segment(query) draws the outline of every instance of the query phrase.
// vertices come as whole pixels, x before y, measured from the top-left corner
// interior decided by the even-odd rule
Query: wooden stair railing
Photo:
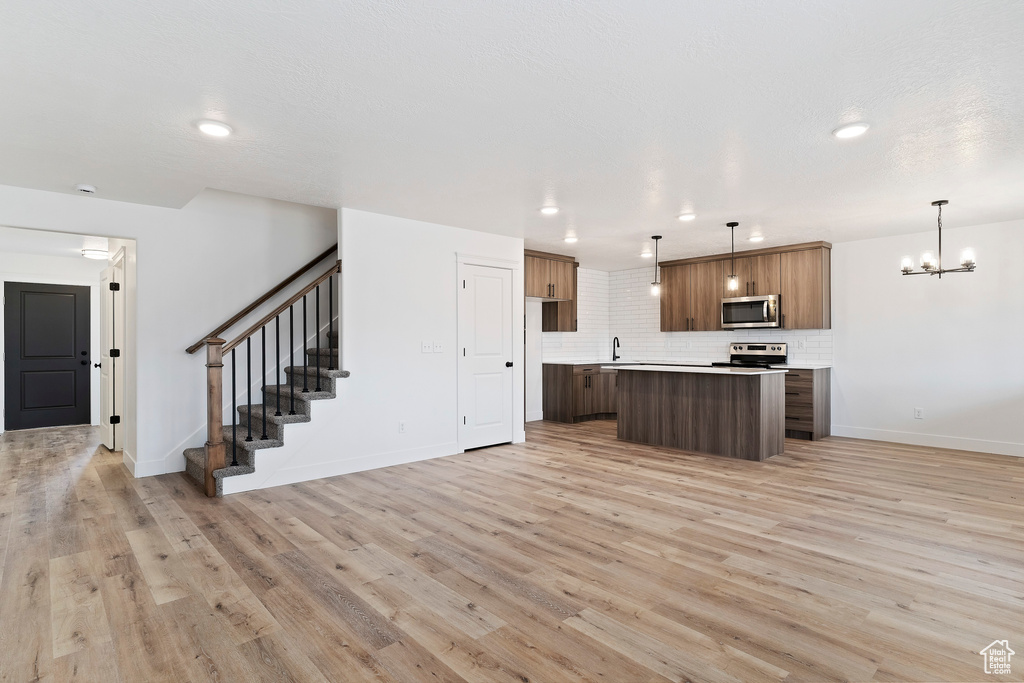
[[[201,348],[209,338],[216,338],[255,310],[301,276],[323,261],[333,253],[337,252],[338,245],[337,243],[304,265],[236,314],[186,349],[187,354],[193,354]]]
[[[315,392],[321,392],[320,285],[328,281],[328,370],[337,370],[331,345],[334,335],[334,276],[341,273],[341,263],[339,259],[328,270],[235,338],[229,342],[212,334],[201,342],[207,349],[207,410],[208,428],[204,482],[206,496],[216,496],[216,482],[212,472],[228,467],[223,420],[223,370],[225,354],[230,354],[232,362],[231,375],[232,410],[232,454],[230,466],[237,467],[238,435],[239,422],[237,400],[235,351],[244,342],[246,346],[246,368],[247,420],[245,441],[253,441],[252,394],[252,361],[251,354],[252,338],[258,331],[261,336],[261,381],[264,389],[268,386],[266,364],[267,353],[266,328],[273,320],[275,324],[276,400],[276,416],[282,416],[281,397],[280,315],[287,310],[289,314],[289,335],[287,353],[291,368],[295,369],[294,356],[294,305],[302,300],[301,329],[303,353],[302,393],[309,393],[309,363],[307,323],[307,295],[314,292],[316,353]],[[267,439],[267,412],[270,408],[263,398],[261,441]],[[295,415],[295,394],[298,385],[290,378],[290,404],[289,415]],[[263,300],[273,295],[268,293]]]

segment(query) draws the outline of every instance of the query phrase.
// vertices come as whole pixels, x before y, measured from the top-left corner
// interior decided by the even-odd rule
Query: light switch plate
[[[443,347],[441,342],[434,342],[433,345],[433,352],[436,353],[442,353],[443,351]]]
[[[422,353],[433,353],[433,345],[432,341],[426,340],[422,342]]]

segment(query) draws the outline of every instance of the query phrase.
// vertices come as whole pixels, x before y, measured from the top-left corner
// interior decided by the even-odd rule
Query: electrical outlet
[[[424,340],[426,341],[422,341],[421,346],[422,353],[433,353],[433,342],[428,340]]]
[[[802,351],[807,349],[806,348],[806,340],[802,339],[798,339],[800,340],[797,340],[796,345],[797,349]]]
[[[442,353],[443,351],[443,347],[441,342],[436,342],[436,340],[433,344],[433,352],[436,353]]]
[[[915,408],[914,411],[914,418],[919,420],[923,420],[924,418],[924,412],[923,408]]]
[[[398,429],[399,433],[405,433],[406,431],[406,424],[403,420],[398,423]]]

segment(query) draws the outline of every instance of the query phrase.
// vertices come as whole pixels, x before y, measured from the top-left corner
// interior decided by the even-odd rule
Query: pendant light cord
[[[735,229],[739,224],[738,222],[732,221],[725,225],[730,228],[731,232],[731,270],[730,279],[735,280],[736,276],[735,271]]]

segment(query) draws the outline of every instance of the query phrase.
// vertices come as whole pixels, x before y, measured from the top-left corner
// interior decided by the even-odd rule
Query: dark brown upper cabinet
[[[573,257],[525,250],[525,297],[544,299],[542,315],[542,331],[577,331],[577,304],[578,266]]]
[[[829,329],[831,325],[830,306],[830,244],[825,241],[741,252],[735,259],[735,270],[739,283],[738,290],[727,290],[727,279],[734,269],[729,253],[664,262],[661,266],[662,291],[661,310],[661,331],[708,331],[721,329],[721,298],[781,294],[782,327],[793,329]]]
[[[661,267],[661,331],[712,331],[721,329],[721,282],[724,265],[721,261],[705,262]]]

